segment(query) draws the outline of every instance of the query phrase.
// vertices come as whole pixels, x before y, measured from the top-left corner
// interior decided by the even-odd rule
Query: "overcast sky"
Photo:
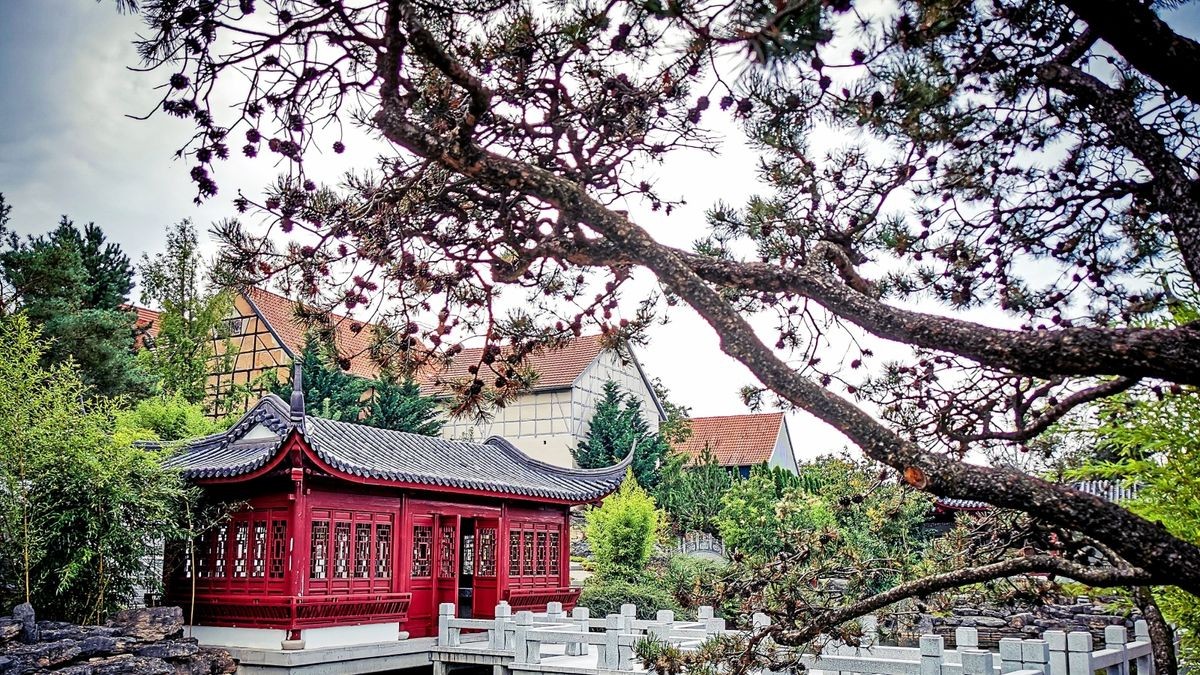
[[[250,192],[275,176],[278,170],[265,161],[254,163],[238,158],[219,166],[219,181],[227,190],[200,206],[193,205],[194,190],[184,163],[173,160],[173,153],[191,133],[189,124],[159,114],[144,122],[125,116],[146,114],[157,101],[156,85],[162,75],[137,73],[127,69],[138,62],[130,40],[142,29],[139,17],[118,15],[113,0],[0,0],[0,190],[13,208],[11,227],[23,235],[50,230],[64,213],[78,222],[96,222],[135,259],[161,249],[166,225],[190,217],[202,232],[213,222],[233,215],[231,184]],[[697,317],[683,310],[673,312],[671,324],[652,331],[650,345],[637,351],[648,374],[662,379],[678,402],[692,407],[695,416],[747,412],[738,395],[739,387],[754,382],[746,370],[720,352],[715,334]],[[684,247],[703,232],[703,211],[720,198],[737,205],[753,191],[754,155],[733,136],[718,159],[692,155],[678,156],[656,172],[665,195],[684,195],[690,203],[670,216],[645,214],[638,219],[661,240]],[[836,432],[805,414],[792,414],[788,421],[800,458],[841,450],[846,441]],[[350,150],[342,156],[330,154],[305,166],[320,179],[333,180],[353,165],[367,166],[373,153],[365,144],[348,143]],[[1174,14],[1172,24],[1194,36],[1200,15],[1194,3]]]

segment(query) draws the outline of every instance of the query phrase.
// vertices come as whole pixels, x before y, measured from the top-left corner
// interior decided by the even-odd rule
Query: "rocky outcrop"
[[[225,650],[202,647],[192,638],[183,638],[183,615],[179,607],[163,607],[129,610],[116,614],[103,626],[84,626],[52,621],[37,621],[32,607],[27,604],[16,607],[11,617],[0,617],[0,675],[55,673],[75,675],[215,675],[237,672],[237,663]]]
[[[946,613],[919,615],[915,624],[901,630],[900,641],[907,644],[914,641],[919,634],[934,634],[944,636],[948,648],[954,645],[955,630],[960,627],[973,627],[977,629],[980,645],[984,647],[995,647],[1002,638],[1038,639],[1045,631],[1090,632],[1098,644],[1103,643],[1105,626],[1122,625],[1132,630],[1134,622],[1139,616],[1136,610],[1122,604],[1115,598],[1084,599],[1054,603],[1030,604],[1017,603],[1002,605],[991,603],[969,603],[966,598],[956,598],[956,604]]]

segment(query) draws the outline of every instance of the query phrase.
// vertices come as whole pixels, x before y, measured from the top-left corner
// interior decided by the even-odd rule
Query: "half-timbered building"
[[[442,433],[444,438],[482,440],[498,434],[536,459],[565,467],[573,464],[572,451],[586,436],[605,382],[614,381],[638,400],[652,432],[666,416],[652,383],[631,348],[607,349],[599,335],[583,335],[556,349],[540,350],[530,355],[526,363],[537,376],[532,386],[503,407],[496,407],[484,418],[472,416],[448,419]],[[260,288],[248,287],[235,292],[231,312],[219,337],[215,337],[207,384],[210,410],[216,418],[245,411],[248,402],[243,397],[229,397],[233,388],[247,389],[259,395],[267,393],[264,375],[274,372],[281,382],[302,349],[309,326],[297,317],[297,302]],[[345,371],[363,378],[377,378],[380,369],[371,357],[371,344],[379,326],[347,316],[329,312],[325,319]],[[424,394],[446,399],[451,394],[447,383],[469,376],[469,369],[481,363],[482,349],[468,347],[446,365],[426,368],[415,375]],[[139,322],[148,336],[156,332],[157,314],[139,308]]]
[[[296,391],[290,404],[271,394],[263,397],[228,431],[191,442],[168,461],[212,501],[230,508],[230,514],[190,547],[169,552],[166,565],[166,602],[182,605],[201,641],[234,646],[273,648],[396,640],[402,631],[416,637],[434,634],[438,603],[454,602],[460,616],[489,617],[498,601],[505,600],[515,609],[542,610],[552,600],[571,607],[579,594],[569,586],[569,507],[598,500],[617,488],[629,462],[598,470],[569,469],[536,461],[500,437],[478,442],[434,438],[305,416],[302,394]]]

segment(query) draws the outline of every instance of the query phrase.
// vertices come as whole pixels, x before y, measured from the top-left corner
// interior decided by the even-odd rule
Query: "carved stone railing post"
[[[511,607],[507,602],[502,601],[495,607],[494,627],[489,630],[489,648],[496,650],[507,650],[512,648],[511,641],[509,635],[509,626],[512,622]]]
[[[455,605],[452,603],[442,603],[439,605],[438,628],[438,645],[442,646],[455,647],[460,645],[460,629],[450,627],[450,620],[455,617]]]
[[[1089,632],[1072,632],[1067,634],[1068,664],[1068,675],[1094,675],[1094,669],[1092,665],[1093,637]]]
[[[1064,631],[1050,630],[1043,633],[1043,638],[1046,642],[1049,652],[1049,669],[1051,675],[1069,675],[1067,643],[1067,635]]]
[[[919,643],[920,663],[920,675],[941,675],[941,669],[944,658],[944,639],[940,636],[926,635],[920,637]]]
[[[577,607],[572,610],[572,619],[577,625],[577,630],[585,634],[590,631],[590,610],[586,607]],[[566,645],[565,649],[567,655],[576,656],[588,655],[589,651],[589,644],[586,642],[573,642]]]

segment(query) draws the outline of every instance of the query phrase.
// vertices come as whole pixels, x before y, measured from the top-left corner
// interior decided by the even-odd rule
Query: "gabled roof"
[[[530,390],[535,392],[568,389],[604,349],[601,335],[586,335],[568,341],[565,345],[556,349],[539,349],[525,358],[525,365],[537,373],[537,380]],[[429,393],[440,393],[445,390],[444,383],[471,377],[468,368],[479,364],[483,354],[483,348],[468,348],[457,354],[447,366],[435,370],[431,369],[421,375],[422,387]]]
[[[675,447],[676,451],[698,458],[706,447],[710,448],[721,466],[753,466],[770,460],[784,420],[783,412],[750,414],[708,417],[697,417],[690,420],[691,436]]]
[[[294,431],[332,473],[348,479],[363,478],[385,484],[428,489],[451,488],[488,494],[575,503],[594,501],[614,491],[622,481],[631,458],[611,467],[591,470],[564,468],[538,462],[498,436],[481,443],[442,439],[307,416],[297,425],[290,421],[288,404],[273,394],[263,398],[229,430],[188,443],[166,463],[190,480],[228,479],[251,474],[272,462]]]
[[[247,287],[240,292],[290,356],[295,356],[302,351],[308,327],[296,315],[297,302],[257,287]],[[349,360],[349,372],[360,377],[373,378],[379,375],[379,367],[372,359],[370,353],[374,325],[343,315],[329,313],[329,320],[334,332],[334,337],[339,354]]]

